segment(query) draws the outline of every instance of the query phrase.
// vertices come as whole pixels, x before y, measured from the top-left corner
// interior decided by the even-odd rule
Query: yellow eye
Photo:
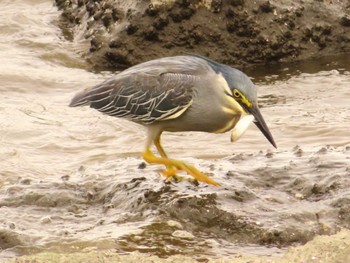
[[[240,96],[240,92],[239,91],[235,89],[233,94],[234,94],[235,97],[239,98]]]

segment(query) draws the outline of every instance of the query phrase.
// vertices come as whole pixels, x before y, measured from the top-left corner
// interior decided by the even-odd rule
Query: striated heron
[[[145,150],[142,155],[145,161],[151,164],[162,164],[166,166],[166,170],[162,171],[163,175],[169,178],[175,176],[178,171],[184,171],[199,181],[214,185],[220,185],[194,167],[178,160],[169,159],[161,144],[160,138],[163,131],[175,132],[188,131],[197,131],[215,133],[222,133],[233,129],[230,140],[235,141],[243,135],[250,123],[254,122],[270,143],[276,148],[274,140],[259,110],[257,100],[257,89],[249,78],[242,72],[229,66],[218,63],[207,58],[195,55],[187,55],[161,58],[136,65],[125,70],[113,77],[94,87],[79,92],[72,100],[70,104],[71,107],[87,105],[105,114],[116,117],[121,117],[145,126],[148,130],[148,137]],[[155,156],[151,150],[153,143],[161,156]]]

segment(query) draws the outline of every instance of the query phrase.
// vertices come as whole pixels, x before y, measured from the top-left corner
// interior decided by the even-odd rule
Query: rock
[[[274,10],[274,6],[272,5],[270,1],[266,1],[261,4],[260,5],[260,10],[264,13],[269,13],[273,11]]]
[[[183,227],[181,224],[181,223],[178,222],[173,220],[168,220],[167,223],[170,227],[174,227],[180,229],[184,228]]]
[[[276,0],[267,0],[257,5],[254,0],[236,0],[224,1],[220,0],[204,1],[197,0],[157,1],[153,0],[135,1],[132,5],[111,0],[99,1],[68,1],[56,0],[56,4],[62,11],[61,28],[66,32],[71,32],[75,37],[71,36],[76,42],[90,40],[90,46],[83,55],[93,65],[101,69],[110,69],[114,67],[121,69],[145,61],[156,58],[193,52],[204,55],[209,55],[213,59],[234,66],[242,66],[252,64],[279,61],[288,62],[350,51],[350,45],[345,44],[350,40],[350,17],[339,11],[345,8],[341,1],[330,4],[325,1],[321,2],[297,0],[292,3],[287,0],[278,1],[278,6]],[[76,39],[83,35],[86,39]]]
[[[341,25],[345,27],[350,27],[350,16],[348,15],[344,15],[346,16],[341,17],[340,22]]]
[[[183,239],[194,239],[194,236],[190,233],[186,231],[181,230],[177,230],[173,232],[172,235],[174,237],[175,237]]]

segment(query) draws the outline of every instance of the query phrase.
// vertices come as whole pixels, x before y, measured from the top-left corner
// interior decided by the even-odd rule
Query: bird
[[[161,136],[163,132],[182,132],[195,131],[213,133],[222,133],[232,130],[231,141],[236,141],[242,136],[253,121],[269,142],[277,149],[276,143],[259,109],[257,97],[257,88],[246,74],[236,68],[217,62],[206,57],[194,54],[164,57],[144,62],[126,69],[107,79],[94,87],[85,89],[77,93],[70,102],[69,107],[83,106],[87,105],[106,115],[125,119],[139,124],[147,128],[147,137],[145,149],[142,153],[143,159],[150,164],[164,165],[166,169],[161,172],[165,177],[170,179],[176,177],[177,173],[182,171],[193,177],[197,181],[216,186],[221,185],[191,165],[179,160],[169,158],[161,143]],[[153,144],[160,155],[154,154],[152,150]]]

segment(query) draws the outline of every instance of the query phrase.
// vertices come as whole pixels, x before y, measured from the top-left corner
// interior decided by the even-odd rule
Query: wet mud
[[[45,250],[78,252],[86,246],[112,249],[121,253],[136,251],[164,257],[176,254],[188,255],[197,258],[228,256],[238,252],[247,253],[259,247],[264,247],[264,254],[278,255],[291,245],[303,244],[313,239],[316,235],[333,234],[344,228],[350,228],[350,201],[349,197],[350,173],[350,146],[346,147],[321,147],[310,152],[299,147],[276,153],[268,152],[261,152],[249,154],[239,154],[214,161],[210,160],[196,161],[201,169],[211,172],[223,186],[218,188],[202,185],[194,185],[188,182],[170,183],[166,184],[158,174],[156,168],[147,167],[143,170],[136,170],[139,159],[118,159],[83,168],[58,180],[58,174],[53,174],[54,180],[42,179],[19,178],[17,182],[2,188],[3,195],[0,204],[3,213],[6,217],[6,230],[1,231],[1,248],[25,254],[32,250],[40,252],[40,245],[44,245]],[[58,245],[62,242],[69,244],[69,249]],[[27,219],[18,221],[21,215],[27,215]]]
[[[349,52],[350,32],[350,5],[345,1],[291,1],[287,0],[279,1],[253,1],[249,0],[217,1],[185,0],[151,1],[92,1],[88,0],[70,1],[56,0],[57,6],[62,10],[61,25],[67,38],[79,42],[85,43],[85,47],[81,51],[87,60],[98,69],[123,68],[145,61],[165,56],[189,53],[198,53],[229,65],[244,66],[258,63],[285,62]]]

